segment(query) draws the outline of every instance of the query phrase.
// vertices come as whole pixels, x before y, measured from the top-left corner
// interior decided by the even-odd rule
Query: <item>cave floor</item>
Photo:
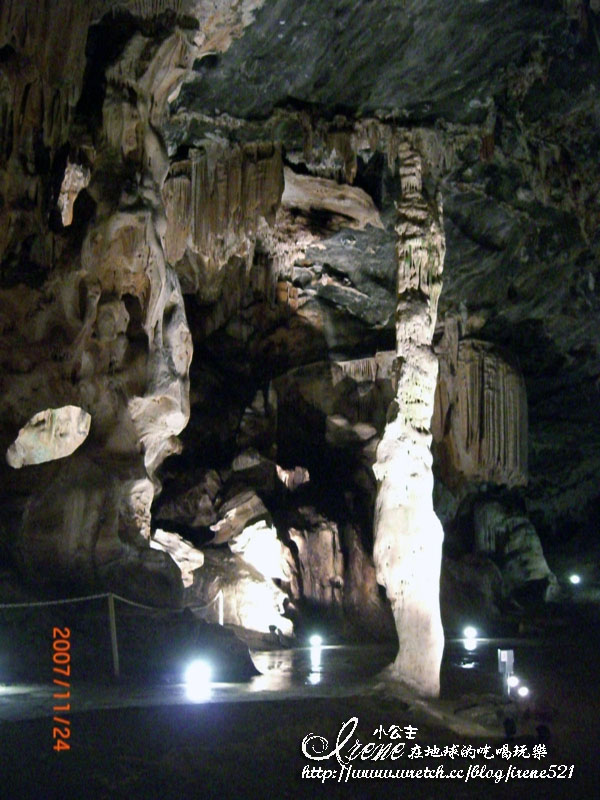
[[[467,798],[500,797],[580,798],[596,796],[597,766],[587,732],[580,730],[576,741],[549,743],[547,757],[538,761],[521,759],[447,758],[426,757],[411,760],[404,754],[397,762],[352,761],[353,769],[422,769],[467,770],[473,764],[495,773],[503,769],[503,782],[495,783],[493,778],[450,779],[404,778],[359,778],[354,772],[347,781],[333,755],[327,762],[310,761],[301,753],[301,742],[313,732],[327,739],[329,753],[343,724],[355,716],[359,723],[350,741],[372,742],[387,741],[373,734],[382,726],[389,732],[392,725],[417,727],[414,741],[424,748],[428,745],[443,748],[454,744],[496,748],[502,741],[489,736],[465,737],[391,697],[355,695],[346,697],[238,703],[105,709],[71,715],[71,751],[57,753],[52,751],[52,724],[49,718],[2,724],[2,768],[4,798],[145,798],[158,798],[361,797]],[[548,767],[552,764],[575,764],[571,780],[511,779],[504,782],[509,765],[519,769]],[[333,777],[302,777],[305,766],[336,771]]]
[[[54,752],[49,687],[9,687],[2,692],[0,707],[2,798],[145,798],[361,797],[468,798],[499,797],[581,798],[598,796],[598,700],[597,679],[600,656],[596,620],[580,618],[577,623],[536,639],[479,642],[476,650],[466,650],[461,640],[448,641],[442,672],[442,700],[432,702],[416,701],[381,679],[381,668],[390,658],[389,648],[324,648],[318,663],[309,649],[254,654],[263,675],[244,685],[216,685],[209,702],[188,703],[182,685],[146,687],[138,685],[81,685],[68,718],[70,751]],[[462,770],[462,777],[430,778],[414,773],[373,775],[343,772],[334,755],[324,761],[310,760],[301,751],[303,739],[312,733],[327,738],[326,754],[332,752],[341,727],[355,716],[358,721],[344,752],[356,741],[406,745],[397,761],[357,759],[349,763],[353,770],[424,770]],[[516,670],[532,688],[532,698],[518,708],[502,705],[495,668],[496,648],[515,647]],[[509,710],[518,721],[509,759],[495,753],[505,743],[499,723],[492,718]],[[525,747],[531,757],[540,723],[550,730],[546,756],[537,759],[514,755],[515,747]],[[566,764],[564,779],[518,776],[516,770],[554,770]],[[454,757],[435,754],[456,744],[460,753]],[[461,755],[462,747],[484,748],[490,751]],[[407,757],[416,743],[421,749],[423,758]],[[21,719],[10,718],[10,708],[20,708]],[[335,775],[316,774],[319,767],[335,771]],[[314,769],[313,777],[303,777],[303,769]],[[418,729],[410,740],[406,725]],[[475,766],[487,776],[473,775]]]

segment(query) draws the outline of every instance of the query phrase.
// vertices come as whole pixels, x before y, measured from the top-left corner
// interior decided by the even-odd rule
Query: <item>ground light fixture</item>
[[[581,583],[581,577],[577,574],[571,574],[569,578],[570,583],[574,585],[577,585]]]
[[[470,652],[476,650],[477,646],[477,637],[478,633],[477,629],[473,626],[469,625],[464,628],[463,633],[464,639],[463,643],[466,651]]]
[[[520,679],[515,675],[509,675],[507,678],[507,684],[509,688],[514,688],[518,686],[520,682]]]
[[[188,699],[193,702],[201,702],[209,698],[211,693],[212,671],[211,665],[206,660],[197,659],[187,665],[184,675],[184,680]]]
[[[518,695],[523,698],[527,697],[529,695],[529,691],[528,687],[524,686],[520,686],[517,691]]]
[[[315,685],[319,683],[321,679],[321,664],[322,644],[323,640],[321,636],[317,634],[312,634],[309,639],[310,647],[310,653],[311,671],[308,677],[308,682],[313,685]]]

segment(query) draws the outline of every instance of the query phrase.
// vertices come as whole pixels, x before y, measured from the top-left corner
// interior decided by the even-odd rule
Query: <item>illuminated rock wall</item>
[[[4,265],[14,262],[18,269],[0,293],[4,388],[0,405],[3,444],[29,418],[43,409],[74,406],[91,416],[88,438],[73,456],[54,447],[59,460],[7,474],[3,485],[23,509],[22,522],[14,534],[14,555],[23,573],[42,582],[63,581],[82,586],[99,585],[160,604],[180,602],[182,587],[180,571],[167,553],[150,548],[150,508],[156,484],[155,471],[165,457],[179,448],[177,437],[189,419],[189,372],[192,344],[177,275],[165,258],[163,242],[165,225],[161,189],[169,165],[164,144],[154,125],[166,101],[165,90],[173,90],[172,61],[185,61],[186,46],[177,32],[159,44],[137,33],[106,73],[106,90],[94,138],[81,133],[81,146],[72,148],[73,161],[66,160],[60,195],[48,192],[38,137],[43,133],[49,156],[66,139],[83,70],[87,18],[61,17],[62,4],[48,24],[53,38],[51,51],[37,53],[27,36],[46,36],[14,13],[1,21],[14,35],[7,56],[10,62],[29,59],[31,85],[24,94],[31,111],[20,121],[19,139],[8,138],[0,174],[10,188],[5,208],[7,236],[0,244]],[[54,117],[43,116],[51,104],[47,96],[64,69],[69,69],[73,96],[56,94]],[[76,209],[77,194],[85,188],[91,213],[86,221]],[[49,230],[47,203],[54,202],[63,224]],[[66,25],[64,63],[56,35],[61,20]],[[62,440],[78,438],[75,419],[69,429],[61,430]],[[11,74],[13,90],[19,94],[23,75]],[[28,259],[21,245],[35,237]],[[30,145],[33,149],[29,167],[22,157]],[[31,260],[37,260],[34,275],[26,272]],[[35,196],[37,205],[22,201],[25,196]],[[72,181],[74,170],[86,178]],[[24,41],[17,37],[22,22]]]

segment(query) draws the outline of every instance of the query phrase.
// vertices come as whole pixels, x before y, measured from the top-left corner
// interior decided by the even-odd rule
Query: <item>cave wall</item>
[[[150,512],[158,464],[179,447],[176,438],[189,419],[189,372],[192,344],[177,275],[164,258],[164,210],[160,191],[168,165],[164,144],[151,123],[160,112],[165,81],[170,84],[172,59],[181,56],[179,34],[152,49],[138,32],[104,76],[105,90],[93,117],[78,117],[79,93],[94,90],[84,82],[86,40],[93,10],[66,3],[36,19],[33,29],[25,12],[10,4],[3,14],[4,53],[9,63],[28,62],[29,71],[15,72],[11,89],[22,96],[21,117],[10,120],[18,137],[8,129],[1,171],[9,192],[4,194],[3,212],[8,216],[3,253],[3,346],[2,439],[6,443],[31,416],[44,409],[73,404],[91,415],[91,429],[83,447],[71,457],[14,473],[5,466],[6,518],[11,519],[9,545],[23,574],[40,582],[106,587],[169,604],[181,602],[181,578],[174,562],[166,553],[149,549]],[[48,27],[47,49],[36,50],[34,33],[41,37]],[[139,71],[132,68],[144,47],[147,60]]]

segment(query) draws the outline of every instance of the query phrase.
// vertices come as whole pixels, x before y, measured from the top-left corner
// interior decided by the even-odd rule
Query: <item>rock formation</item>
[[[153,534],[150,546],[155,549],[163,551],[169,554],[173,559],[179,568],[184,589],[192,585],[194,578],[194,572],[202,566],[204,562],[204,557],[203,553],[177,534],[164,531],[160,529],[156,529]]]
[[[293,625],[291,619],[286,615],[288,595],[241,557],[227,549],[215,549],[206,549],[204,565],[198,572],[186,599],[195,606],[208,622],[219,622],[219,603],[223,602],[223,617],[225,624],[234,625],[253,632],[269,633],[271,625],[279,628],[285,636],[293,634]]]
[[[86,411],[75,406],[65,406],[58,409],[47,409],[36,414],[19,432],[17,438],[6,452],[6,460],[11,467],[18,469],[25,465],[38,464],[71,455],[86,439],[90,429],[91,417]]]
[[[166,262],[162,243],[164,214],[160,190],[168,164],[163,144],[152,126],[153,114],[160,114],[165,65],[179,37],[156,49],[138,73],[133,66],[146,42],[138,34],[107,73],[107,85],[96,146],[87,146],[91,167],[67,163],[58,200],[63,227],[73,227],[73,196],[85,187],[95,207],[78,253],[69,251],[69,242],[49,232],[46,243],[56,242],[54,255],[46,250],[52,270],[39,287],[21,284],[18,304],[6,292],[3,307],[9,347],[8,374],[16,377],[2,399],[5,430],[49,406],[77,406],[92,420],[84,454],[58,466],[30,491],[16,545],[22,569],[44,581],[59,579],[85,585],[99,584],[159,602],[178,602],[182,587],[175,565],[166,554],[148,549],[152,485],[148,482],[140,496],[139,479],[154,478],[157,466],[178,447],[176,439],[189,417],[188,376],[192,347],[177,276]],[[56,136],[55,147],[64,142],[67,130],[50,128],[33,115],[24,129]],[[8,172],[19,163],[19,148],[15,142],[7,157]],[[76,417],[63,436],[81,440]],[[74,109],[68,105],[57,114],[65,126]],[[156,589],[145,588],[144,572]],[[18,24],[9,11],[8,27]],[[16,483],[23,494],[26,478]]]
[[[191,150],[187,161],[173,163],[163,189],[167,221],[166,256],[179,273],[187,291],[196,292],[203,302],[215,301],[223,292],[223,281],[228,277],[227,264],[237,259],[250,268],[253,259],[257,228],[261,219],[273,221],[283,190],[283,175],[280,150],[270,143],[239,146],[207,140]]]
[[[487,482],[511,487],[525,484],[527,480],[527,399],[524,381],[519,370],[507,362],[491,343],[467,338],[445,348],[440,355],[440,375],[436,391],[436,400],[432,428],[442,480],[449,486],[457,487],[461,482],[482,483]]]
[[[422,694],[435,697],[439,692],[439,671],[444,644],[439,602],[439,582],[443,533],[441,525],[433,510],[433,482],[430,427],[437,375],[437,361],[431,347],[440,292],[445,248],[439,200],[428,199],[423,191],[421,159],[416,151],[405,145],[400,152],[401,197],[398,203],[397,244],[398,273],[396,398],[391,404],[383,437],[378,447],[374,471],[379,484],[376,503],[374,556],[378,579],[384,585],[394,613],[399,641],[399,650],[394,666],[394,675]]]
[[[539,538],[533,526],[523,513],[502,503],[489,501],[479,503],[474,509],[475,551],[493,556],[499,564],[502,574],[506,593],[524,596],[532,590],[545,599],[553,599],[557,596],[558,584],[545,559]]]

